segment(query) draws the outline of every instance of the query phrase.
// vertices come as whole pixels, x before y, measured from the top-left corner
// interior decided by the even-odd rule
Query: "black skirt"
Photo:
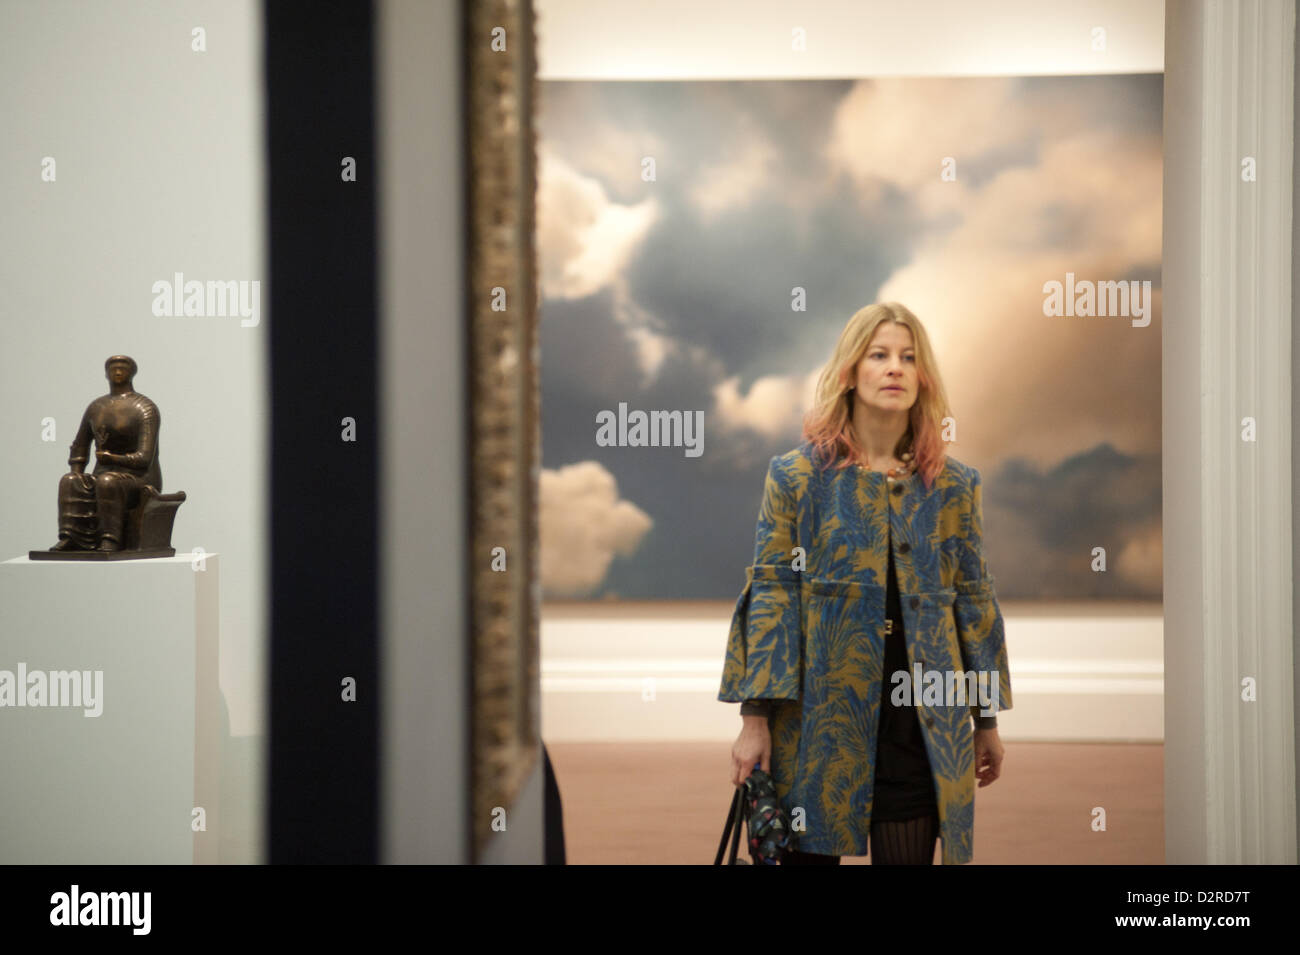
[[[916,708],[912,705],[896,706],[890,700],[896,684],[890,679],[893,672],[909,670],[900,601],[891,546],[889,550],[886,613],[893,626],[887,635],[882,673],[881,715],[878,733],[872,818],[876,821],[900,821],[937,813],[937,802],[931,770]]]

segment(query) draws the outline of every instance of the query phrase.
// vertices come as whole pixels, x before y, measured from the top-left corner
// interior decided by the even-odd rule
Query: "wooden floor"
[[[1006,755],[1001,779],[977,791],[973,864],[1164,864],[1163,747],[1159,744],[1092,744],[1004,743]],[[547,743],[562,801],[568,864],[712,864],[734,788],[729,783],[729,743]],[[1096,808],[1105,809],[1105,831],[1092,831]],[[867,857],[850,857],[843,864],[869,864]]]

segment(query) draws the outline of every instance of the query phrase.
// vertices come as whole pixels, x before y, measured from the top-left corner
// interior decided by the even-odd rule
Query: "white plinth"
[[[28,673],[27,693],[32,693],[33,671],[102,671],[102,713],[88,717],[84,705],[56,705],[51,693],[43,706],[0,704],[0,863],[119,864],[217,862],[219,796],[218,559],[210,553],[199,571],[188,556],[134,561],[86,562],[30,561],[26,556],[0,563],[0,670],[13,674],[10,685],[16,685],[20,662]],[[192,831],[193,808],[206,809],[206,831]]]

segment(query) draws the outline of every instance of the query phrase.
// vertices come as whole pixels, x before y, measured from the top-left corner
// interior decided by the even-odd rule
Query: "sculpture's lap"
[[[93,474],[66,473],[60,480],[58,497],[60,537],[69,537],[82,549],[95,549],[103,536],[110,536],[120,544],[124,541],[124,525],[125,512],[139,503],[140,492],[145,484],[143,478],[121,471],[99,471]]]

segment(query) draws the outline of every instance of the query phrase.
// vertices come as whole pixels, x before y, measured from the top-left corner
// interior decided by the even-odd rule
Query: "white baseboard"
[[[691,602],[679,604],[544,604],[541,633],[542,736],[547,742],[645,740],[733,740],[739,728],[738,705],[716,701],[732,604]],[[1161,742],[1163,738],[1163,621],[1160,604],[1004,604],[1014,707],[999,715],[1000,736],[1006,741]]]

